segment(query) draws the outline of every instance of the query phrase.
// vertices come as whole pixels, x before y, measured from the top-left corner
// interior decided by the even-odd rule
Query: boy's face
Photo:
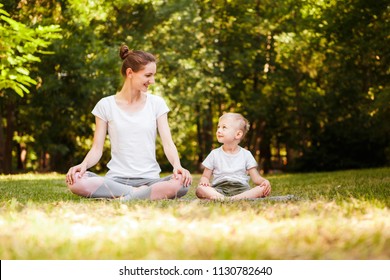
[[[216,134],[217,139],[219,143],[228,144],[238,140],[238,141],[241,140],[242,135],[242,131],[240,130],[238,126],[238,122],[233,119],[229,117],[222,117],[224,118],[220,118]]]

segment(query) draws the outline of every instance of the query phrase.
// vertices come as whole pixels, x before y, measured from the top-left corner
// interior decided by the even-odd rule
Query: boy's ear
[[[241,140],[241,139],[243,136],[243,131],[242,130],[238,130],[236,134],[236,138],[239,140]]]

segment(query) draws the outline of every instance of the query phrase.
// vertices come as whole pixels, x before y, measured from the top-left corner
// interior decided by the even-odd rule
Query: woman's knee
[[[178,174],[177,177],[173,177],[172,175],[172,177],[169,181],[170,186],[175,189],[177,190],[175,191],[181,190],[179,189],[183,188],[183,176],[180,174]]]
[[[185,196],[188,192],[189,188],[190,187],[185,187],[183,186],[177,191],[176,196],[178,198]]]
[[[172,175],[170,180],[175,182],[179,184],[182,183],[183,179],[183,176],[180,174],[176,174],[178,175]]]
[[[88,193],[87,192],[85,186],[79,181],[67,185],[69,190],[74,194],[82,196],[87,196],[90,194]]]
[[[73,184],[67,184],[69,190],[74,194],[86,197],[90,197],[92,193],[94,193],[99,186],[103,184],[103,179],[98,177],[87,177],[89,176],[78,177],[78,173],[76,173],[74,177],[75,177]]]
[[[177,175],[179,176],[175,178],[173,177],[168,181],[166,183],[162,183],[160,187],[164,186],[162,191],[164,194],[165,198],[176,198],[181,197],[187,194],[188,190],[188,187],[185,187],[183,184],[181,175]],[[155,190],[157,191],[159,188]]]
[[[68,183],[67,184],[68,189],[74,194],[81,195],[80,192],[81,188],[82,189],[80,185],[81,185],[80,182],[81,181],[79,176],[79,172],[78,172],[73,175],[73,180],[72,184]]]
[[[76,183],[71,184],[67,183],[69,184],[67,186],[71,193],[72,192],[74,194],[78,195],[82,195],[80,193],[80,190]]]
[[[183,177],[180,173],[177,178],[173,179],[175,183],[174,182],[174,187],[176,190],[176,197],[182,197],[188,193],[189,187],[185,186],[184,187],[183,181]]]

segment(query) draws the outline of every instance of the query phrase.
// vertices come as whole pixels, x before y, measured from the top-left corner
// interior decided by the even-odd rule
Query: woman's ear
[[[127,68],[126,71],[126,77],[131,77],[132,73],[133,75],[133,70],[131,68]]]

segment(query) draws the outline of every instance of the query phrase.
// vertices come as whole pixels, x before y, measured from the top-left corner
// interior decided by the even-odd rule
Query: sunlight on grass
[[[122,204],[118,202],[89,200],[69,194],[60,176],[50,174],[46,181],[41,174],[36,181],[33,175],[30,185],[22,186],[14,182],[26,182],[26,176],[1,181],[0,189],[4,195],[0,201],[0,259],[7,259],[390,259],[390,212],[388,206],[389,180],[380,169],[375,175],[370,171],[371,177],[363,176],[370,185],[371,190],[380,189],[365,196],[360,187],[360,172],[332,173],[284,175],[270,177],[275,195],[300,194],[299,199],[283,202],[269,200],[230,202],[213,202],[194,199],[192,186],[188,200],[134,201]],[[348,186],[348,196],[345,191],[338,192],[337,184]],[[20,188],[19,196],[12,190]]]
[[[16,180],[34,180],[34,181],[38,180],[42,180],[59,179],[65,181],[65,176],[66,175],[53,172],[51,173],[30,173],[20,174],[4,175],[0,174],[0,181],[4,181],[9,180],[7,181]]]
[[[315,203],[303,202],[282,205],[270,203],[258,207],[245,203],[230,203],[228,212],[217,203],[204,203],[196,201],[188,203],[179,202],[166,208],[157,208],[153,206],[119,205],[110,202],[92,203],[88,205],[73,203],[66,203],[59,205],[28,206],[9,211],[1,214],[0,254],[2,259],[264,259],[337,259],[341,258],[356,259],[369,259],[388,258],[390,250],[390,226],[388,209],[373,207],[364,202],[354,202],[358,213],[352,216],[350,210],[333,202],[319,202]]]

